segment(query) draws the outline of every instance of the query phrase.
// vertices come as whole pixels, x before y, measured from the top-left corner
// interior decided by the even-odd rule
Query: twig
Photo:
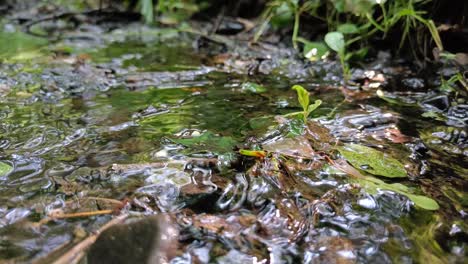
[[[115,211],[113,210],[99,210],[95,211],[91,211],[72,213],[67,214],[65,213],[60,213],[45,218],[40,221],[39,224],[40,225],[47,223],[50,221],[57,219],[77,218],[80,217],[86,217],[98,215],[111,214]]]

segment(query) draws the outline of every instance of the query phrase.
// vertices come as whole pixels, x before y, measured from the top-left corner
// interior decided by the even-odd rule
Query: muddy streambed
[[[451,98],[434,90],[423,92],[431,82],[420,78],[403,63],[396,63],[384,54],[368,65],[355,71],[352,79],[357,85],[341,88],[338,65],[333,62],[302,63],[290,49],[276,50],[267,45],[250,46],[245,42],[225,46],[193,35],[165,30],[154,30],[135,26],[103,32],[97,27],[82,28],[58,42],[48,43],[9,33],[11,48],[6,48],[0,68],[0,158],[2,165],[0,176],[0,263],[21,262],[47,263],[57,259],[115,217],[126,215],[130,220],[147,219],[154,215],[164,215],[174,237],[160,243],[148,244],[141,253],[142,258],[155,253],[172,259],[170,263],[462,263],[466,260],[466,164],[467,159],[466,102],[450,103]],[[351,143],[372,148],[404,164],[406,177],[394,178],[371,176],[368,165],[362,165],[357,174],[336,148]],[[300,83],[310,92],[311,100],[322,100],[322,105],[311,114],[308,126],[288,114],[301,110],[295,92],[290,87]],[[418,196],[433,199],[441,207],[436,210],[427,210],[415,204]],[[138,244],[124,235],[118,236],[121,250]],[[238,149],[257,150],[266,157],[242,156]],[[107,251],[94,249],[93,254],[112,256],[113,248],[107,244]],[[156,228],[142,223],[141,235]],[[400,183],[399,192],[387,186]],[[163,243],[172,243],[172,249],[164,248]],[[361,180],[360,176],[378,180]]]

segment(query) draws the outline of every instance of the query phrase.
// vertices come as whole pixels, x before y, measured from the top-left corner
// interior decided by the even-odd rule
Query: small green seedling
[[[296,90],[298,98],[298,102],[299,102],[303,109],[303,111],[301,112],[296,112],[288,114],[286,116],[302,114],[304,123],[306,123],[307,119],[311,112],[312,112],[320,106],[322,102],[321,100],[317,100],[312,104],[310,104],[309,93],[306,89],[299,85],[294,85],[291,89]]]

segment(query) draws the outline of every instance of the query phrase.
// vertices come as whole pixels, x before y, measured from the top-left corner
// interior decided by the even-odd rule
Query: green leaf
[[[380,151],[376,150],[372,148],[360,145],[354,144],[347,144],[344,146],[337,149],[344,157],[348,162],[356,168],[360,169],[372,174],[387,177],[393,178],[400,177],[406,177],[407,173],[402,164],[397,160]]]
[[[308,107],[310,102],[309,95],[308,91],[303,88],[303,87],[299,85],[295,85],[291,88],[294,90],[296,90],[298,98],[298,100],[304,111],[307,111]]]
[[[153,23],[154,19],[153,6],[153,1],[151,0],[141,0],[141,13],[144,18],[146,23],[149,24]]]
[[[440,208],[437,202],[434,200],[428,197],[420,195],[408,194],[407,193],[403,195],[405,195],[417,206],[427,210],[437,210]]]
[[[330,2],[332,2],[336,10],[341,13],[344,12],[350,12],[356,15],[361,15],[372,11],[372,7],[378,2],[375,0],[334,0]],[[380,1],[382,3],[386,1]]]
[[[242,90],[247,91],[254,93],[262,93],[267,91],[267,89],[263,86],[255,83],[249,82],[246,82],[241,85]]]
[[[275,28],[280,28],[285,27],[291,25],[291,21],[292,23],[294,19],[294,10],[285,2],[282,3],[282,4],[275,8],[275,12],[274,15],[271,20],[271,25]]]
[[[9,165],[9,164],[2,162],[0,162],[0,177],[4,176],[11,172],[13,170],[12,166]]]
[[[316,100],[314,103],[314,104],[309,105],[307,109],[307,113],[309,114],[319,107],[322,103],[322,101],[320,100]]]
[[[326,44],[322,42],[312,42],[306,41],[308,42],[305,42],[303,53],[306,58],[312,61],[316,61],[321,59],[329,50]]]
[[[369,48],[365,47],[360,49],[359,50],[347,53],[345,59],[347,61],[358,61],[358,62],[363,60],[367,54],[368,53],[368,49]]]
[[[338,31],[344,34],[351,34],[358,33],[358,28],[355,24],[349,23],[345,23],[347,24],[342,24],[338,26],[337,31]]]
[[[41,47],[47,46],[48,41],[45,39],[29,35],[22,32],[16,32],[12,33],[0,31],[0,59],[13,57],[17,58],[14,60],[28,59],[36,57],[40,55]]]
[[[339,32],[330,32],[325,35],[325,43],[333,50],[341,54],[344,53],[345,45],[344,37],[343,33]]]
[[[408,197],[415,205],[423,209],[428,210],[438,210],[439,206],[436,201],[428,197],[421,195],[417,195],[409,193],[409,188],[406,186],[399,183],[389,184],[386,183],[381,180],[371,177],[367,177],[363,178],[356,178],[352,180],[356,182],[364,189],[371,194],[376,194],[378,189],[392,191],[403,195]]]
[[[255,157],[259,158],[263,158],[266,157],[267,153],[265,151],[257,150],[252,150],[240,149],[239,152],[241,155]]]
[[[235,140],[230,137],[224,137],[218,136],[208,131],[197,137],[170,139],[174,142],[185,146],[195,150],[203,150],[210,151],[218,153],[224,153],[232,151],[233,146],[237,143]]]
[[[273,117],[268,115],[264,116],[262,116],[251,118],[249,119],[248,123],[251,129],[256,130],[261,129],[265,129],[274,124],[275,124],[275,121]]]

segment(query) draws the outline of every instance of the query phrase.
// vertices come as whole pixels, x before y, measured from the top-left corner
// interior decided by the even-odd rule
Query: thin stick
[[[113,210],[98,210],[96,211],[78,212],[77,213],[61,214],[55,215],[50,218],[55,219],[64,219],[69,218],[86,217],[90,216],[108,214],[112,214],[113,212]]]
[[[54,215],[52,215],[43,219],[39,222],[39,226],[47,223],[50,221],[57,219],[77,218],[78,217],[86,217],[98,215],[109,214],[111,214],[115,211],[111,210],[99,210],[95,211],[91,211],[83,212],[71,213],[67,214],[65,213],[61,213]]]

